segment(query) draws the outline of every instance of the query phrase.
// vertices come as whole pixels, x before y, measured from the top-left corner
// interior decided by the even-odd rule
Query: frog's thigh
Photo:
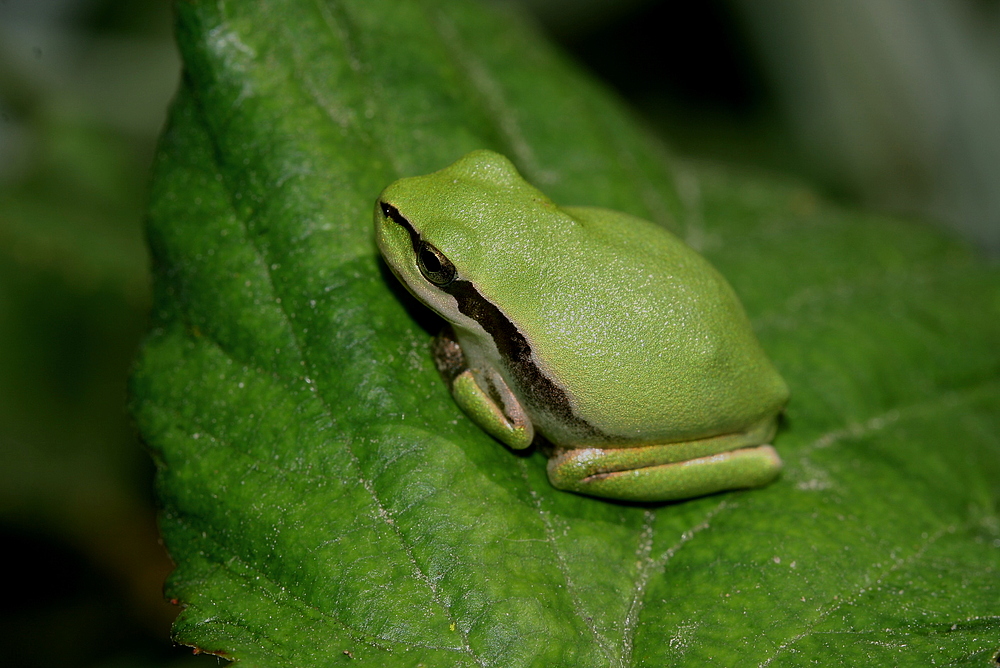
[[[528,447],[534,438],[533,426],[517,399],[499,376],[483,381],[492,386],[493,393],[485,391],[471,371],[467,369],[455,377],[452,383],[452,393],[456,402],[460,407],[480,428],[512,448],[521,449]]]
[[[651,463],[657,460],[672,459],[667,452],[683,443],[635,448],[613,449],[582,449],[565,451],[549,460],[548,471],[552,484],[558,488],[599,497],[636,501],[664,501],[690,498],[725,490],[763,486],[774,480],[780,472],[782,462],[771,445],[740,448],[668,463]]]

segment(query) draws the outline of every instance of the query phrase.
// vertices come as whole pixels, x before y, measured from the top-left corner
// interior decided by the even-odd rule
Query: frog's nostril
[[[399,211],[396,207],[383,201],[379,201],[379,206],[384,216],[404,228],[412,235],[416,234],[415,230],[411,224]]]
[[[393,217],[392,213],[394,209],[391,205],[380,201],[379,205],[383,214],[387,218],[391,218]],[[396,213],[398,214],[398,210]]]

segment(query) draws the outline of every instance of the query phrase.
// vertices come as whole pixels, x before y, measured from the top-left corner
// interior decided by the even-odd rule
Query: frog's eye
[[[438,249],[426,242],[421,241],[417,250],[417,264],[423,276],[430,282],[437,286],[442,287],[452,282],[455,278],[457,273],[454,266]]]

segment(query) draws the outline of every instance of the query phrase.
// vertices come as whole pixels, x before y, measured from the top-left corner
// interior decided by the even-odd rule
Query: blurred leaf
[[[1000,278],[961,248],[919,226],[829,207],[798,186],[683,165],[664,155],[615,100],[575,71],[514,16],[459,0],[204,2],[177,3],[186,78],[159,155],[150,219],[155,278],[154,326],[133,384],[138,421],[158,463],[163,533],[178,567],[167,589],[186,606],[174,629],[178,640],[256,666],[313,666],[355,662],[381,666],[858,665],[988,665],[1000,645]],[[549,486],[540,453],[518,458],[474,427],[456,408],[431,364],[428,346],[434,328],[376,260],[370,221],[374,198],[392,179],[443,167],[469,150],[483,147],[502,151],[559,203],[605,205],[645,216],[672,228],[705,251],[739,291],[768,351],[793,388],[786,427],[776,442],[788,465],[783,480],[765,489],[651,507],[616,504],[556,491]]]
[[[149,667],[173,660],[167,632],[177,610],[162,598],[162,581],[172,566],[157,539],[148,458],[139,450],[134,425],[124,409],[126,380],[148,324],[150,286],[147,248],[141,223],[154,146],[165,113],[141,134],[126,133],[79,100],[93,88],[79,65],[93,53],[94,36],[78,27],[72,17],[47,30],[43,7],[32,21],[28,3],[0,5],[0,134],[0,374],[0,542],[10,556],[4,563],[20,576],[7,591],[19,604],[0,617],[0,640],[7,664],[27,668],[70,662],[82,667],[113,658],[131,657]],[[147,100],[163,90],[161,80],[149,74],[150,59],[134,58],[135,52],[118,51],[119,60],[143,72]],[[101,100],[113,107],[118,75],[106,69],[99,74]],[[177,86],[168,80],[167,97]]]

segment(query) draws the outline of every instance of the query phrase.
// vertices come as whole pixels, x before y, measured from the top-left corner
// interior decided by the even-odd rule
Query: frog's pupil
[[[425,248],[422,251],[422,261],[426,270],[430,273],[439,273],[441,270],[441,265],[438,259],[432,252]]]

